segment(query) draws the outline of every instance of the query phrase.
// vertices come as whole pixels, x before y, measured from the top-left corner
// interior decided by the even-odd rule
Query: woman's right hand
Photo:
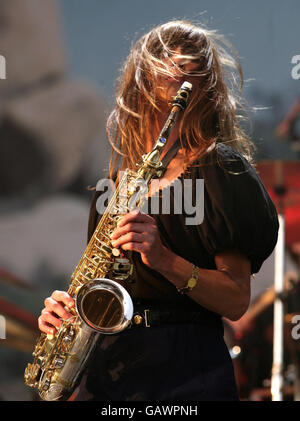
[[[67,292],[55,290],[50,297],[46,298],[44,302],[45,308],[41,311],[41,315],[38,319],[38,325],[40,330],[45,333],[51,335],[55,335],[56,331],[60,326],[62,321],[58,318],[67,319],[73,316],[65,307],[68,307],[69,309],[74,308],[75,302]]]

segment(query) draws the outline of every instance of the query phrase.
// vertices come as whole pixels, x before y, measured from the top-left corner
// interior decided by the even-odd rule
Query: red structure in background
[[[300,196],[300,178],[299,161],[292,162],[283,160],[281,164],[275,164],[277,167],[275,174],[277,185],[280,181],[285,189],[283,197],[283,208],[286,224],[286,233],[285,238],[286,246],[291,248],[294,253],[300,256]],[[282,140],[286,140],[291,142],[291,148],[300,151],[300,133],[297,129],[296,124],[300,116],[300,96],[292,106],[283,120],[277,127],[275,132],[278,138]],[[272,187],[272,173],[268,174],[267,171],[268,164],[264,162],[258,165],[261,177],[275,203],[278,198],[276,198],[274,182]]]
[[[260,162],[256,166],[257,171],[278,210],[281,206],[285,217],[285,242],[287,247],[291,247],[295,243],[300,242],[300,161],[265,160]]]

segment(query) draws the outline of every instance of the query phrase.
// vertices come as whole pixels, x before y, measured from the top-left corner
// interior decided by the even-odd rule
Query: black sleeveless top
[[[216,269],[214,257],[217,253],[225,250],[236,249],[243,253],[251,261],[251,274],[258,273],[264,261],[272,252],[276,244],[279,224],[275,207],[256,171],[242,155],[229,146],[218,142],[214,149],[188,167],[177,179],[159,192],[160,206],[164,195],[170,193],[171,201],[171,208],[168,214],[161,212],[157,214],[147,212],[155,218],[164,245],[178,255],[201,268],[210,269]],[[132,251],[131,256],[134,266],[134,272],[132,280],[124,285],[134,299],[168,303],[185,308],[200,310],[206,320],[221,317],[203,308],[186,295],[179,294],[175,286],[162,275],[143,264],[139,253]],[[90,213],[88,238],[90,238],[100,217],[96,210],[96,202],[101,192],[96,192],[92,204]],[[197,221],[190,225],[187,224],[187,218],[191,218],[191,203],[196,204],[202,196],[202,214],[198,212]],[[182,195],[178,196],[174,189],[174,184],[182,184]],[[152,199],[148,199],[148,210],[152,211],[150,205]],[[189,181],[192,187],[188,194],[184,194],[189,187]],[[181,201],[182,213],[176,213],[180,206]],[[204,180],[204,186],[200,182],[195,180]]]

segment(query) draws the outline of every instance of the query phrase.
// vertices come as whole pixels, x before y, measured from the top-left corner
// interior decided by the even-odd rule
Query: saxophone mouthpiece
[[[173,100],[172,106],[176,105],[180,107],[183,111],[185,109],[189,101],[191,93],[192,93],[192,84],[189,82],[185,81],[181,86]]]
[[[185,81],[182,85],[180,89],[187,90],[191,92],[192,91],[192,87],[193,85],[189,82]]]

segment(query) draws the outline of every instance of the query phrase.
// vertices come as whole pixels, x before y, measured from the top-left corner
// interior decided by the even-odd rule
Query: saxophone
[[[149,183],[154,176],[160,177],[162,173],[161,153],[165,146],[170,133],[180,112],[185,109],[191,94],[192,84],[184,81],[173,100],[170,114],[151,152],[143,156],[136,172],[126,169],[78,264],[71,278],[71,282],[67,292],[75,301],[75,306],[71,311],[72,316],[67,320],[62,320],[61,326],[54,335],[41,334],[33,353],[34,359],[33,363],[27,365],[24,376],[25,384],[38,390],[40,398],[47,401],[67,400],[72,394],[79,382],[90,357],[101,334],[114,334],[120,332],[130,326],[133,315],[133,302],[127,291],[118,281],[123,281],[128,278],[132,270],[132,266],[129,260],[119,255],[120,251],[112,247],[110,237],[123,214],[141,206],[144,197],[148,190]],[[114,280],[105,277],[111,273]],[[116,199],[122,197],[122,203]],[[124,196],[124,185],[127,189]]]

